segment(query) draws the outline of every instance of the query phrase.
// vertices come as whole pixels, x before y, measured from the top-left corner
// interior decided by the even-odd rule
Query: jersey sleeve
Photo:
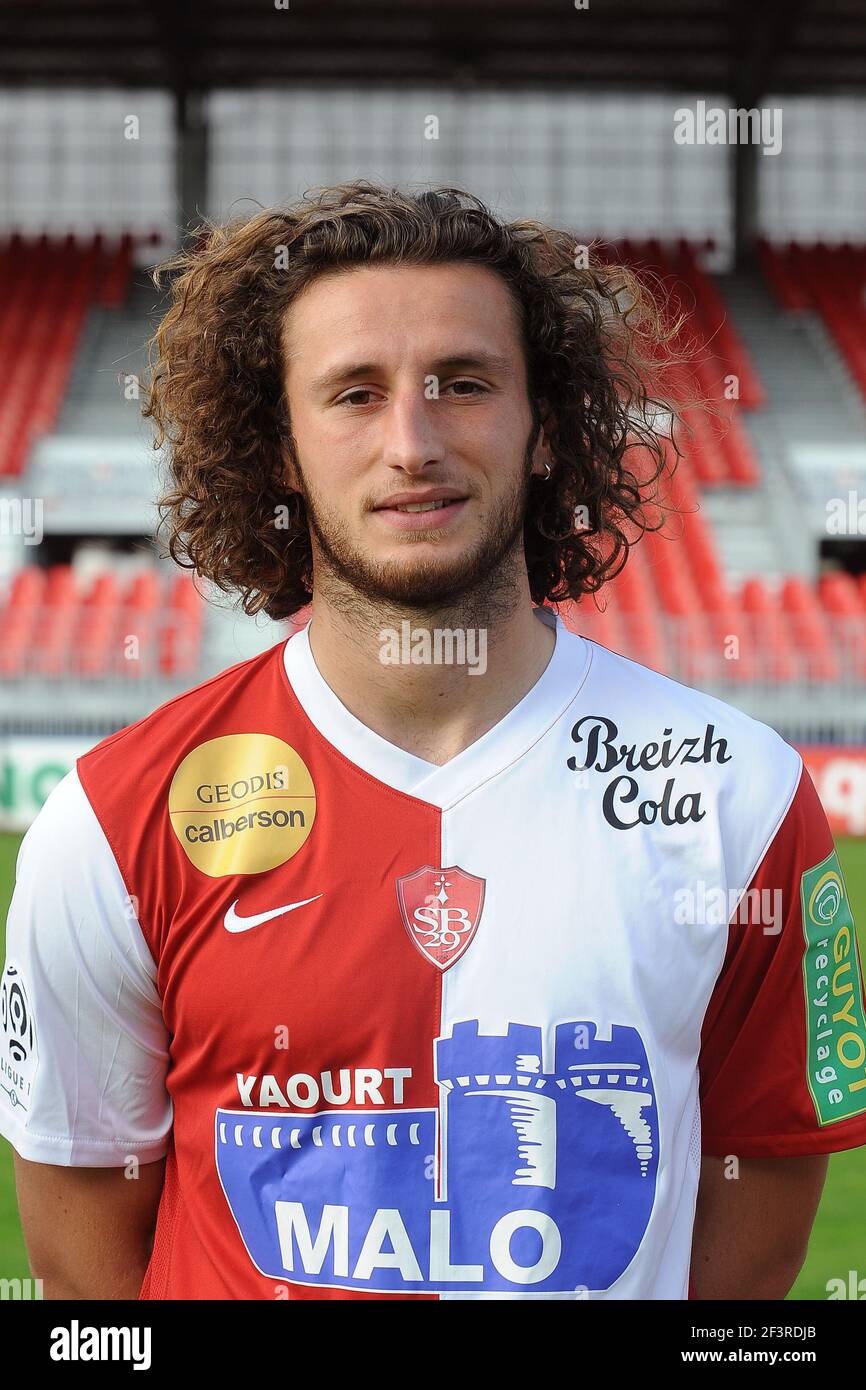
[[[169,1058],[168,1039],[156,983],[156,970],[114,857],[74,769],[54,789],[24,838],[18,856],[15,888],[7,922],[6,961],[0,988],[0,1131],[24,1159],[64,1166],[105,1167],[125,1165],[133,1156],[147,1163],[166,1153],[173,1112],[165,1083]]]
[[[704,1019],[699,1064],[703,1153],[766,1158],[825,1153],[866,1144],[866,1028],[861,966],[851,908],[829,825],[811,778],[804,766],[793,798],[730,921],[727,952]]]

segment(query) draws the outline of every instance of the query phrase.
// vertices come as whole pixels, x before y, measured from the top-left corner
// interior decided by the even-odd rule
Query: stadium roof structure
[[[752,104],[765,93],[822,93],[866,90],[866,7],[861,0],[144,0],[122,5],[115,0],[5,0],[0,6],[0,84],[161,87],[183,96],[218,88],[306,81],[402,83],[443,82],[476,86],[536,84],[729,93],[738,103]]]
[[[189,227],[194,209],[208,206],[208,92],[230,89],[293,88],[310,85],[442,87],[582,92],[603,89],[727,98],[729,108],[757,109],[766,96],[866,93],[866,5],[863,0],[135,0],[0,0],[0,88],[153,88],[173,95],[179,225]],[[754,254],[758,204],[758,148],[754,142],[738,141],[733,156],[734,239],[738,264]]]

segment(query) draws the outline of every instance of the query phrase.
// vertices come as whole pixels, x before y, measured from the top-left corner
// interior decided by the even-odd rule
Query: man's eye
[[[471,393],[483,393],[486,389],[481,384],[470,379],[461,379],[451,383],[443,389],[450,390],[460,387],[468,387],[470,391],[457,391],[456,394],[461,395],[467,395]]]
[[[366,401],[360,401],[353,399],[362,396],[369,397],[373,393],[367,388],[356,388],[341,398],[338,404],[366,404]]]

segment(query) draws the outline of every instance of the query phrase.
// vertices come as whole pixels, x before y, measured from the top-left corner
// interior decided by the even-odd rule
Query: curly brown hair
[[[285,482],[285,456],[296,457],[284,387],[281,336],[287,309],[311,281],[324,272],[357,266],[473,262],[502,275],[519,310],[534,424],[541,423],[540,401],[549,404],[554,471],[549,481],[531,479],[524,529],[524,546],[532,600],[557,602],[596,592],[624,567],[631,544],[664,521],[650,516],[662,475],[673,471],[679,454],[666,372],[681,325],[671,323],[656,295],[628,269],[576,244],[574,235],[530,219],[502,222],[474,195],[445,186],[413,193],[359,181],[308,192],[296,203],[222,225],[204,220],[196,242],[153,271],[154,284],[170,283],[170,305],[150,343],[150,377],[143,414],[155,420],[155,449],[166,445],[172,485],[158,503],[171,557],[224,591],[240,593],[244,610],[283,620],[307,604],[312,594],[311,543],[303,499]],[[279,513],[290,519],[286,530],[274,526]]]

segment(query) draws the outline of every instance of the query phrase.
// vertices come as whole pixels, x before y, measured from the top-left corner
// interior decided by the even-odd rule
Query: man
[[[311,602],[311,625],[102,742],[53,793],[24,842],[9,925],[3,1130],[15,1147],[20,1207],[32,1263],[50,1298],[783,1298],[802,1263],[830,1152],[866,1143],[866,1033],[854,930],[828,825],[798,754],[766,725],[569,632],[546,600],[580,599],[613,575],[643,527],[668,446],[649,381],[664,356],[662,323],[628,275],[580,267],[569,236],[531,222],[501,223],[472,197],[449,189],[413,196],[359,182],[223,229],[174,263],[173,303],[159,330],[149,412],[168,444],[174,485],[164,501],[172,554],[258,611],[286,619]]]

